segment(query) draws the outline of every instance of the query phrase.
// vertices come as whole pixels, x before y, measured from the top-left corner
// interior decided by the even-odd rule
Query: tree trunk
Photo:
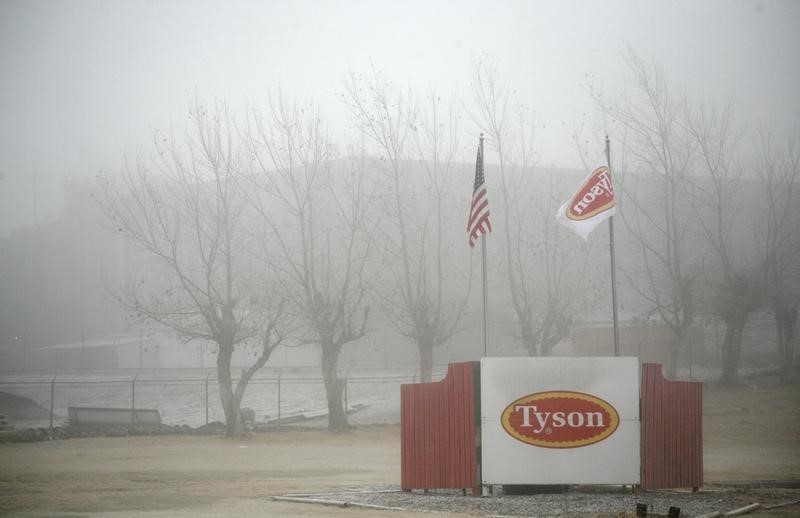
[[[541,341],[540,352],[541,356],[546,357],[551,356],[553,348],[562,340],[568,336],[569,332],[569,320],[562,317],[550,318],[550,321],[544,326]]]
[[[536,357],[539,355],[538,348],[538,340],[532,331],[532,327],[530,321],[519,321],[520,329],[520,337],[522,342],[526,349],[529,357]]]
[[[736,384],[738,380],[738,369],[740,361],[742,336],[745,323],[744,318],[736,318],[738,319],[726,320],[726,327],[722,350],[722,369],[721,384],[725,386],[732,386]]]
[[[682,344],[682,337],[675,335],[670,342],[666,376],[670,379],[676,379],[677,375],[678,361],[679,352]]]
[[[340,351],[340,347],[330,340],[321,342],[322,358],[322,365],[323,379],[326,392],[329,416],[328,425],[328,429],[332,431],[344,431],[348,429],[347,417],[343,405],[342,398],[344,386],[344,382],[337,377],[336,367]]]
[[[795,375],[794,368],[794,331],[798,316],[798,309],[789,309],[791,310],[776,311],[776,321],[777,339],[779,351],[779,359],[781,363],[781,383],[791,383],[794,379]]]
[[[420,358],[420,382],[432,382],[433,352],[433,342],[424,337],[418,341],[418,347]]]
[[[240,399],[236,395],[233,389],[231,370],[231,362],[233,347],[231,344],[218,344],[219,351],[217,355],[217,372],[219,391],[223,410],[226,422],[226,437],[233,437],[242,432],[239,416]]]

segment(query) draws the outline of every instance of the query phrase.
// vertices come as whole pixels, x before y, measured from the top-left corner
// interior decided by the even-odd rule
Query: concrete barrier
[[[83,407],[68,407],[69,424],[76,426],[87,425],[117,425],[140,426],[157,426],[161,424],[160,414],[157,409],[138,409]]]

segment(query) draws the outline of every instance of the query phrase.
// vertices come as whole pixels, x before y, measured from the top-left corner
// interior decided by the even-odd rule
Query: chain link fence
[[[12,373],[0,375],[0,407],[15,428],[35,428],[59,426],[67,423],[68,407],[118,408],[123,409],[157,409],[164,424],[195,427],[215,421],[224,421],[215,370],[199,371],[148,371],[125,373]],[[322,378],[311,370],[287,369],[267,372],[250,380],[241,407],[254,410],[256,423],[283,423],[295,421],[326,422],[327,401]],[[381,370],[339,373],[345,384],[343,402],[353,423],[399,423],[400,384],[418,382],[417,370]],[[433,379],[440,379],[444,374],[444,369],[438,369]]]

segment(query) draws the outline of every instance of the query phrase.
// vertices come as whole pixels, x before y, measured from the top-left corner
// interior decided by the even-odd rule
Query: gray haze
[[[620,53],[630,44],[645,60],[659,63],[675,89],[699,98],[734,102],[740,118],[786,129],[800,115],[800,3],[792,1],[607,1],[597,2],[555,1],[460,2],[414,1],[223,1],[86,1],[54,2],[5,0],[0,3],[0,238],[16,228],[59,218],[62,180],[120,168],[124,157],[151,153],[153,131],[184,123],[188,96],[197,91],[201,99],[223,98],[240,107],[247,103],[263,104],[269,92],[280,88],[293,97],[314,99],[322,105],[337,141],[345,141],[347,126],[339,97],[347,73],[367,71],[372,64],[394,81],[423,91],[429,87],[444,95],[468,99],[472,63],[485,54],[497,60],[498,71],[537,114],[539,164],[576,168],[580,163],[570,136],[582,121],[595,128],[603,128],[590,99],[590,89],[618,96],[627,83]],[[478,133],[467,120],[463,131]]]

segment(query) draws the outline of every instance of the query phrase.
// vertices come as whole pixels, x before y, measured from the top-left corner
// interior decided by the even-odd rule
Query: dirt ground
[[[365,516],[431,516],[425,513],[403,513],[271,501],[270,496],[292,493],[316,493],[339,489],[400,485],[399,426],[360,427],[349,433],[337,435],[308,430],[273,431],[234,441],[218,437],[176,436],[76,439],[26,444],[14,443],[0,444],[0,514],[12,516],[67,516],[84,515],[117,517],[260,516]],[[800,479],[800,386],[782,387],[771,381],[758,381],[729,391],[707,387],[704,394],[705,481]]]
[[[80,439],[28,444],[1,444],[0,450],[0,510],[13,511],[13,515],[98,512],[106,516],[305,516],[315,513],[319,516],[353,516],[353,510],[271,501],[270,496],[291,493],[321,492],[344,487],[361,487],[379,484],[399,484],[399,427],[361,428],[348,434],[332,435],[322,431],[287,431],[259,434],[247,439],[233,441],[218,437],[174,436]],[[362,516],[380,516],[384,514],[370,511]]]
[[[704,473],[707,481],[777,479],[800,479],[800,384],[782,386],[773,378],[760,378],[731,389],[708,386],[704,387],[704,425]]]

